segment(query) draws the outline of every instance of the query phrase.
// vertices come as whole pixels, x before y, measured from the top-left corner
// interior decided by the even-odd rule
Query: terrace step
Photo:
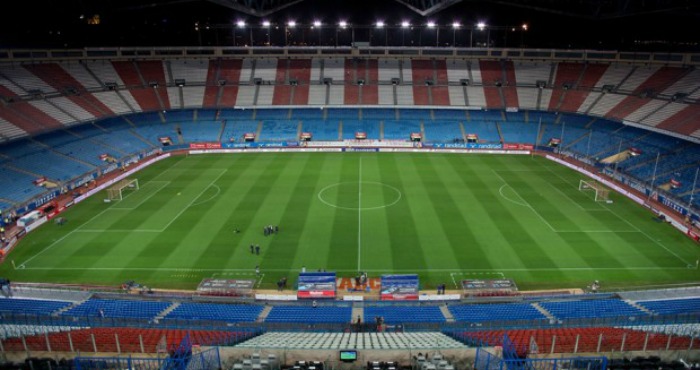
[[[258,317],[256,321],[259,322],[264,322],[272,309],[273,309],[273,306],[266,305]]]
[[[226,120],[222,120],[221,123],[221,128],[218,135],[218,141],[222,141],[223,134],[224,134],[227,122]]]
[[[655,313],[642,306],[631,300],[623,300],[623,301],[632,306],[650,315],[652,315]]]
[[[550,320],[556,320],[556,318],[548,311],[537,303],[533,303],[532,306],[539,311]]]
[[[262,132],[263,126],[263,121],[259,121],[258,124],[258,126],[256,130],[256,134],[255,141],[260,141],[260,137]]]
[[[60,316],[67,311],[80,305],[86,302],[91,298],[89,297],[88,297],[81,301],[75,302],[74,302],[70,305],[67,306],[52,313],[52,316]]]
[[[179,302],[175,302],[159,313],[155,318],[158,319],[162,319],[166,316],[171,312],[181,305],[181,303]]]
[[[455,322],[455,319],[451,312],[449,310],[447,306],[448,305],[442,304],[444,305],[440,305],[440,309],[443,315],[448,323],[453,322]]]
[[[353,322],[357,322],[358,317],[363,323],[366,322],[364,316],[364,309],[363,307],[358,305],[359,306],[353,306],[351,317],[351,321]]]

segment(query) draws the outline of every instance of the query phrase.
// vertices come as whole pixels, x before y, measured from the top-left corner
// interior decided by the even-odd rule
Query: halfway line
[[[358,273],[361,269],[361,224],[362,202],[362,158],[361,156],[359,161],[358,192],[358,249],[358,260],[357,266]]]

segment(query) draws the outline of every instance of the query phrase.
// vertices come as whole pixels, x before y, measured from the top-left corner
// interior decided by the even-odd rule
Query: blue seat
[[[364,313],[365,321],[369,322],[378,317],[382,317],[385,323],[390,324],[399,324],[413,322],[445,322],[446,320],[439,307],[435,306],[371,306],[365,308]]]
[[[314,308],[306,306],[274,306],[264,321],[269,322],[305,323],[347,323],[351,321],[352,307],[322,306]]]
[[[172,304],[171,302],[128,300],[91,299],[62,313],[65,316],[77,316],[81,317],[85,316],[96,317],[100,317],[102,311],[105,317],[132,318],[153,318]]]
[[[510,304],[481,304],[459,305],[452,305],[448,307],[456,321],[482,322],[508,320],[523,320],[546,319],[546,316],[530,304],[518,303]]]
[[[259,305],[239,305],[217,304],[193,303],[183,303],[165,316],[166,319],[203,320],[210,320],[232,322],[254,322],[263,310],[263,306]]]
[[[8,299],[0,299],[0,312],[5,312],[17,314],[35,314],[48,315],[71,305],[71,302],[61,301],[45,300],[23,299],[10,298]]]
[[[554,316],[560,319],[589,318],[619,317],[630,316],[642,316],[647,314],[635,307],[619,299],[601,299],[597,300],[568,301],[550,302],[544,302],[539,304]]]
[[[639,305],[657,314],[687,314],[700,312],[700,298],[688,298],[684,299],[659,300],[651,301],[645,301],[635,302]]]

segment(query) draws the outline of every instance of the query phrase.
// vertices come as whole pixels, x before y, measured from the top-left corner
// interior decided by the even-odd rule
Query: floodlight
[[[406,28],[410,27],[410,23],[407,21],[402,21],[401,26],[402,28]]]
[[[460,28],[461,26],[462,25],[458,22],[453,22],[452,25],[453,28],[456,29]]]
[[[434,23],[436,22],[430,21],[427,23],[427,27],[430,28],[435,28],[436,24]]]
[[[482,21],[483,22],[478,22],[477,27],[480,30],[482,30],[486,28],[486,23]]]
[[[288,26],[288,27],[292,28],[296,26],[296,22],[292,20],[290,22],[289,20],[287,24]]]
[[[238,20],[236,23],[236,24],[238,28],[242,28],[246,26],[245,21],[241,20]]]
[[[316,27],[321,27],[322,23],[321,21],[317,20],[316,19],[313,23],[313,26]]]
[[[379,28],[383,28],[385,25],[384,21],[377,21],[376,23],[376,27]]]
[[[348,24],[347,23],[346,21],[341,21],[338,23],[341,28],[346,28]]]
[[[521,27],[523,31],[527,31],[528,29],[528,24],[524,23]]]
[[[270,27],[271,24],[270,21],[266,21],[268,20],[264,21],[263,20],[262,25],[265,27]]]

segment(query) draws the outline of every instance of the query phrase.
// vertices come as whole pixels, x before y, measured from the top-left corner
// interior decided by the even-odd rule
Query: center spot
[[[380,209],[392,206],[400,201],[402,194],[397,188],[380,182],[364,182],[343,182],[329,185],[323,188],[318,194],[318,199],[323,203],[331,207],[349,210],[371,210]]]

